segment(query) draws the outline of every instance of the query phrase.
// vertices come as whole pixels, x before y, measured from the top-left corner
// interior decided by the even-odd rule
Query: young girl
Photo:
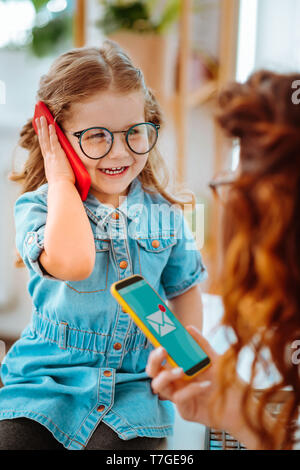
[[[157,101],[145,84],[142,74],[115,43],[106,40],[102,47],[74,49],[60,56],[41,80],[37,98],[46,104],[65,133],[91,176],[91,186],[86,200],[82,201],[76,188],[74,174],[52,126],[48,126],[45,119],[37,120],[38,137],[30,119],[21,132],[20,145],[30,150],[23,172],[12,178],[23,183],[23,191],[15,206],[16,242],[17,248],[30,274],[28,289],[33,301],[32,320],[4,359],[1,370],[4,386],[0,391],[0,449],[155,449],[163,446],[167,435],[172,434],[174,414],[173,405],[153,394],[145,368],[152,346],[110,294],[110,284],[135,273],[141,273],[163,298],[170,299],[170,306],[183,324],[192,322],[200,328],[199,305],[201,299],[198,283],[207,276],[196,246],[191,250],[191,235],[185,223],[182,211],[176,210],[167,223],[153,208],[170,207],[178,201],[167,193],[160,173],[164,164],[155,146],[162,118]],[[138,138],[146,135],[141,146]]]

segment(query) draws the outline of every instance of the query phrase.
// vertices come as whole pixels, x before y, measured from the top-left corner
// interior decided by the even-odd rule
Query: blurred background
[[[300,0],[108,0],[2,0],[0,5],[0,197],[1,203],[0,222],[0,338],[7,346],[16,339],[31,318],[31,303],[27,288],[27,270],[14,267],[15,247],[15,233],[13,217],[13,207],[20,190],[17,184],[9,181],[7,175],[14,168],[20,168],[26,158],[26,152],[16,146],[21,126],[33,115],[36,93],[41,75],[47,72],[53,60],[61,53],[75,47],[100,45],[105,37],[113,38],[127,51],[136,65],[142,68],[148,85],[156,94],[161,103],[166,119],[166,127],[160,137],[160,149],[169,166],[174,182],[195,191],[198,203],[204,210],[204,232],[191,224],[210,276],[203,286],[203,292],[210,295],[219,293],[217,275],[221,260],[219,253],[220,239],[220,210],[210,193],[208,184],[216,175],[235,170],[239,160],[239,149],[225,141],[214,124],[214,98],[226,82],[237,79],[244,82],[255,69],[265,68],[282,72],[300,71]]]

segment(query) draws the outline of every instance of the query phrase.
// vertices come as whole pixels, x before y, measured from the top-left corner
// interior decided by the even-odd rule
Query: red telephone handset
[[[37,128],[35,123],[35,119],[44,116],[46,117],[48,124],[53,124],[55,128],[58,139],[62,147],[68,158],[74,173],[76,181],[75,185],[83,201],[86,200],[91,183],[91,178],[85,167],[73,148],[71,144],[59,126],[55,121],[50,111],[43,101],[39,101],[36,105],[35,109],[35,113],[32,122],[35,132],[38,133]]]

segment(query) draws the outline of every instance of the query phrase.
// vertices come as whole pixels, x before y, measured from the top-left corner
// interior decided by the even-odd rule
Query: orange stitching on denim
[[[110,337],[112,337],[112,335],[108,334],[100,333],[96,331],[90,330],[83,330],[78,328],[72,327],[71,328],[67,322],[60,322],[68,325],[68,329],[71,330],[81,332],[87,334],[93,334],[101,336]],[[55,322],[54,321],[44,317],[36,311],[35,315],[39,317],[44,321],[52,323],[53,325],[58,327],[59,324]],[[133,333],[129,333],[128,336],[136,336],[137,334],[137,332],[131,332]]]
[[[81,329],[68,326],[68,329],[88,334],[95,334],[101,336],[113,336],[111,335],[106,335],[102,333],[97,332],[92,330],[83,330]],[[45,317],[39,313],[35,310],[35,315],[41,318],[43,322],[44,321],[49,322],[58,327],[59,324]],[[66,322],[62,322],[60,323],[64,323]],[[69,325],[67,322],[65,323]],[[132,333],[135,334],[137,333]]]
[[[80,348],[75,346],[69,345],[68,344],[68,348],[83,351],[87,351],[100,354],[104,354],[106,353],[105,351],[101,351],[85,348]],[[58,341],[56,341],[44,335],[39,331],[35,329],[33,330],[42,338],[49,341],[49,342],[54,343],[58,345],[59,344]]]
[[[164,237],[160,235],[158,235],[155,237],[151,236],[147,237],[138,237],[134,239],[137,240],[157,240],[155,239],[164,240],[168,240],[168,237]],[[168,236],[170,236],[174,237],[175,235],[176,234],[171,234]],[[176,240],[174,243],[172,240],[172,244],[176,243]]]
[[[93,331],[86,330],[82,330],[72,327],[67,326],[69,330],[78,332],[83,333],[86,335],[94,335],[106,337],[112,337],[112,335],[100,333]],[[107,351],[100,351],[88,348],[80,348],[76,346],[68,345],[67,349],[68,348],[84,351],[87,351],[106,355]],[[59,342],[50,338],[50,337],[45,335],[38,329],[33,326],[32,328],[33,332],[37,333],[40,337],[47,340],[52,343],[59,344]],[[132,352],[140,350],[147,349],[147,343],[140,343],[136,348],[128,349],[124,350],[124,355],[129,352]],[[50,320],[46,319],[41,315],[37,313],[34,314],[39,317],[44,321],[48,321],[57,327],[60,325]],[[126,334],[125,339],[133,337],[136,337],[136,332]],[[69,324],[65,322],[60,322],[67,325]]]
[[[135,429],[139,429],[148,430],[154,429],[153,430],[167,429],[165,430],[169,429],[173,430],[174,425],[167,425],[163,426],[155,426],[147,427],[139,426],[135,426],[134,430]],[[145,437],[147,437],[146,435]]]
[[[138,243],[138,255],[140,270],[140,274],[142,274],[141,266],[140,253],[140,246]]]
[[[114,410],[111,410],[116,416],[124,422],[125,422],[127,426],[133,430],[135,430],[135,427],[134,427],[128,423],[128,421],[122,416],[118,414],[119,413]],[[120,433],[119,430],[118,432]]]
[[[100,393],[101,373],[101,369],[99,369],[97,383],[97,403],[93,408],[82,420],[79,426],[78,427],[76,434],[80,432],[81,429],[85,424],[89,416],[93,413],[94,413],[98,406],[100,399]],[[114,401],[114,397],[115,379],[115,373],[113,377],[114,380],[112,384],[112,392],[111,403],[108,407],[108,409],[105,414],[110,410]],[[85,447],[90,436],[88,436],[84,442],[83,448],[84,447]],[[96,426],[94,428],[95,430],[99,423],[100,422],[97,422]],[[79,442],[74,439],[72,441],[76,442],[80,444]]]
[[[71,286],[65,281],[65,283],[67,286],[68,287],[76,292],[76,293],[81,294],[87,294],[94,293],[102,291],[105,291],[106,289],[107,288],[97,290],[95,291],[79,291],[74,288]]]
[[[157,237],[150,236],[146,237],[147,236],[143,237],[138,237],[134,239],[139,240],[150,240],[154,239],[159,238],[163,240],[167,240],[168,239],[167,237],[165,238],[160,235],[155,236]],[[174,234],[170,234],[170,236],[174,237],[176,235]]]
[[[94,332],[96,331],[81,330],[76,328],[70,327],[67,329],[71,330],[81,332],[86,334],[102,336],[109,337],[111,337],[111,335],[107,334],[107,335],[102,333]]]
[[[54,343],[58,345],[58,341],[56,341],[52,339],[51,338],[44,335],[39,331],[33,327],[33,331],[37,334],[44,339],[48,340],[49,342]]]
[[[103,421],[104,424],[109,427],[118,434],[123,435],[121,436],[125,436],[126,435],[122,432],[118,430],[112,425],[109,422],[109,424]],[[111,410],[110,410],[111,412],[113,411]]]
[[[46,418],[46,420],[51,422],[58,430],[60,432],[65,435],[68,439],[72,440],[72,437],[60,429],[50,418],[45,415],[44,414],[35,412],[36,411],[17,409],[19,410],[11,409],[3,409],[2,411],[1,409],[1,414],[6,412],[21,413],[19,412],[28,414],[29,413]]]
[[[79,425],[77,429],[76,434],[78,434],[83,426],[84,426],[88,418],[95,410],[97,406],[96,404],[93,409],[85,416],[84,416]],[[97,384],[97,404],[99,401],[100,381],[101,371],[101,370],[99,370]],[[88,437],[84,442],[84,444],[82,444],[75,439],[72,439],[72,442],[75,442],[85,447],[87,439],[90,437],[88,435]],[[94,429],[95,431],[95,428]],[[71,446],[71,443],[70,444]]]
[[[82,447],[84,447],[86,446],[75,439],[71,439],[71,441],[69,445],[68,444],[68,449],[72,444],[74,442],[78,444]]]

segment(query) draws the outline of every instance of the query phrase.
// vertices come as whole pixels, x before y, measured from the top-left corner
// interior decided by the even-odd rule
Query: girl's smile
[[[129,167],[130,166],[122,166],[124,167],[106,168],[99,168],[100,171],[107,176],[113,177],[117,177],[122,175],[126,172]]]

